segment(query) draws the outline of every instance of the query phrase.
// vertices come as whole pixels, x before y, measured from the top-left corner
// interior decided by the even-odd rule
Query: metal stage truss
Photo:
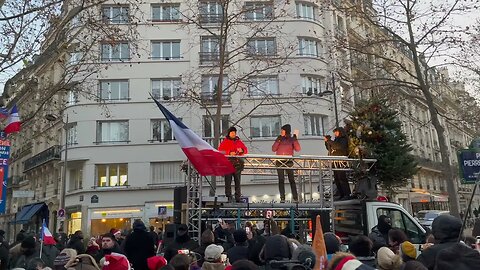
[[[272,210],[282,214],[280,220],[284,219],[290,221],[291,231],[298,234],[302,232],[301,223],[307,220],[308,211],[326,211],[333,212],[333,180],[335,171],[353,172],[357,170],[369,171],[375,163],[375,159],[351,159],[346,157],[302,155],[297,156],[259,155],[249,154],[241,157],[246,163],[241,175],[277,175],[276,169],[280,167],[289,170],[295,170],[295,177],[298,184],[299,202],[293,203],[232,203],[220,202],[217,197],[213,198],[202,197],[203,177],[199,175],[193,167],[189,166],[187,172],[187,206],[186,217],[191,234],[193,238],[199,240],[202,226],[202,220],[215,220],[220,217],[236,220],[239,225],[243,219],[254,220],[264,220],[260,211]],[[316,187],[320,198],[316,200],[312,196]]]

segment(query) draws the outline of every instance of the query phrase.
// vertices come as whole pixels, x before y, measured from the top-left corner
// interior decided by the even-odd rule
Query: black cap
[[[233,131],[236,132],[237,132],[237,129],[233,126],[228,129],[228,134]]]
[[[281,129],[286,131],[287,134],[291,134],[291,125],[289,124],[285,124],[287,125],[283,125],[281,128]]]
[[[27,237],[22,241],[21,246],[22,248],[26,248],[33,249],[35,248],[35,243],[36,245],[34,237],[30,236],[28,237]]]
[[[233,237],[235,241],[235,243],[243,243],[247,241],[248,240],[247,236],[246,231],[242,229],[238,229],[233,232]]]

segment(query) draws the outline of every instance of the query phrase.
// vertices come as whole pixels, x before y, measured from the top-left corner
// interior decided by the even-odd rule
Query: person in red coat
[[[237,130],[235,127],[230,127],[227,134],[226,138],[220,143],[219,147],[219,151],[225,154],[230,156],[229,159],[232,164],[235,168],[235,173],[227,175],[225,175],[225,194],[229,200],[229,203],[233,201],[232,197],[231,184],[233,177],[235,184],[235,201],[240,203],[241,191],[241,172],[244,167],[244,161],[240,158],[234,156],[246,155],[248,151],[245,145],[236,134]]]

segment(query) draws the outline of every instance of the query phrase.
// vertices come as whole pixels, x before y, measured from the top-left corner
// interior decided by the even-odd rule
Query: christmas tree
[[[405,135],[401,129],[401,123],[397,117],[397,111],[393,110],[386,99],[371,98],[373,99],[359,102],[350,114],[346,128],[350,141],[349,146],[350,156],[356,158],[372,158],[378,160],[369,174],[376,177],[380,186],[390,194],[394,194],[396,189],[407,184],[407,179],[411,178],[417,171],[417,164],[413,155],[410,154],[412,148],[408,143]]]

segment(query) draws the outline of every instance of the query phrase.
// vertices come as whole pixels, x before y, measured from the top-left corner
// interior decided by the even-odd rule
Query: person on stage
[[[281,127],[281,134],[277,138],[274,143],[272,147],[272,151],[279,155],[293,156],[294,152],[299,152],[301,149],[300,145],[297,139],[297,134],[291,135],[291,126],[287,124]],[[294,171],[291,169],[283,169],[281,168],[277,170],[279,181],[279,187],[281,204],[285,202],[285,189],[284,185],[285,179],[285,172],[287,174],[291,189],[292,194],[292,198],[294,202],[298,202],[298,195],[295,181],[294,176]],[[293,160],[289,159],[276,161],[276,167],[293,167]]]
[[[227,137],[220,143],[219,147],[219,151],[224,153],[225,155],[229,155],[228,159],[231,162],[235,169],[235,173],[227,175],[225,175],[225,194],[229,201],[229,202],[233,202],[231,186],[232,178],[234,179],[235,185],[235,201],[240,203],[241,193],[241,172],[244,168],[244,160],[235,156],[246,155],[248,151],[245,145],[236,134],[237,129],[233,126],[228,129]]]
[[[348,146],[349,144],[348,137],[343,127],[338,127],[333,130],[335,136],[335,140],[331,140],[330,136],[324,136],[325,144],[330,156],[348,156]],[[336,200],[344,200],[350,198],[351,192],[346,173],[345,171],[334,171],[334,181],[337,188],[337,191],[333,198]],[[337,164],[333,164],[334,167]]]

